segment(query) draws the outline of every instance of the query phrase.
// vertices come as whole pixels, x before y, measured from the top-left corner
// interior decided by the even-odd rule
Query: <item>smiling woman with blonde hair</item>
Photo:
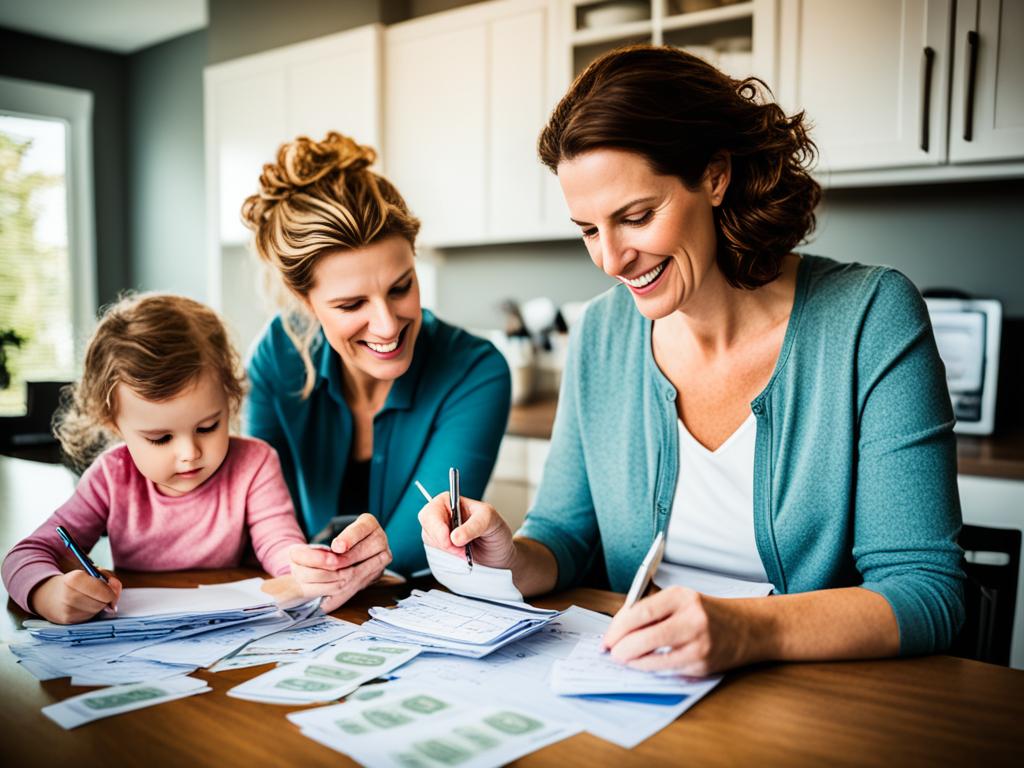
[[[290,300],[258,341],[248,365],[252,388],[244,413],[244,429],[277,448],[302,527],[313,542],[331,543],[332,552],[309,548],[293,551],[293,571],[318,594],[328,595],[328,611],[377,578],[393,557],[394,569],[407,576],[427,565],[416,515],[421,504],[414,480],[439,491],[451,466],[460,467],[464,487],[482,495],[492,470],[509,411],[510,381],[506,362],[490,343],[445,323],[421,307],[414,258],[419,223],[392,184],[371,169],[375,151],[333,131],[320,142],[302,136],[280,147],[276,163],[264,165],[259,192],[246,199],[241,214],[254,233],[258,255],[278,276]]]

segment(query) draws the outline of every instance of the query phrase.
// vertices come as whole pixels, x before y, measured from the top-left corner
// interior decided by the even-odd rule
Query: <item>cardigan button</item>
[[[665,392],[665,397],[667,401],[674,401],[676,398],[676,393],[675,389],[667,389]]]
[[[760,415],[764,412],[764,408],[762,403],[758,402],[753,404],[751,410],[756,415]]]

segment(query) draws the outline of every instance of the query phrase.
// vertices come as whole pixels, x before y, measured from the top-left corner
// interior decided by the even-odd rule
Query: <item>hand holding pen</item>
[[[512,533],[507,524],[490,504],[462,496],[458,488],[459,501],[457,506],[449,502],[452,488],[447,494],[443,492],[432,497],[420,483],[416,481],[416,486],[428,501],[419,514],[424,545],[460,556],[467,556],[467,563],[500,568],[510,568],[515,555]],[[459,509],[459,521],[454,520],[454,509]]]
[[[99,570],[64,527],[58,527],[57,532],[63,543],[85,570],[75,569],[46,579],[33,589],[29,597],[29,606],[35,613],[52,622],[62,624],[78,623],[90,619],[105,609],[115,610],[122,591],[122,584],[112,573]]]

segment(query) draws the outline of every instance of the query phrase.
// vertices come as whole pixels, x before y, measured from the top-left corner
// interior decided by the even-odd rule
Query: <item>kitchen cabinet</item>
[[[671,45],[689,51],[734,77],[741,78],[756,75],[772,86],[775,77],[774,66],[775,0],[646,0],[562,0],[563,26],[569,30],[567,51],[572,71],[578,74],[592,61],[604,53],[622,45],[644,43]]]
[[[207,194],[208,301],[222,311],[235,329],[244,328],[243,345],[269,312],[258,305],[254,263],[244,251],[251,235],[241,222],[240,210],[245,198],[256,191],[263,164],[274,161],[279,145],[302,134],[319,139],[332,129],[381,149],[381,25],[371,25],[211,66],[204,71],[205,134]]]
[[[422,222],[420,243],[432,247],[562,237],[573,233],[554,178],[540,163],[535,152],[536,139],[555,100],[551,49],[557,39],[552,3],[547,0],[498,0],[416,19],[389,27],[385,36],[385,146],[389,157],[384,169]]]
[[[954,40],[954,60],[949,158],[952,163],[962,163],[1024,158],[1024,3],[1017,0],[957,0]]]
[[[812,135],[820,151],[819,172],[918,165],[936,165],[946,160],[948,74],[950,65],[949,31],[952,18],[952,0],[865,0],[855,3],[838,3],[833,0],[784,0],[780,13],[780,100],[788,112],[805,110],[813,126]]]
[[[491,479],[483,498],[496,509],[514,531],[521,525],[529,508],[533,505],[551,447],[551,440],[507,434],[502,442]]]
[[[950,0],[863,0],[857,3],[838,3],[833,0],[780,0],[778,23],[779,101],[788,112],[806,111],[820,155],[817,171],[823,184],[837,186],[936,181],[1024,175],[1024,124],[1024,53],[1010,42],[1024,35],[1024,4],[994,0],[966,0],[955,4]],[[965,140],[965,121],[972,122],[973,136]],[[1000,163],[954,167],[984,160]]]

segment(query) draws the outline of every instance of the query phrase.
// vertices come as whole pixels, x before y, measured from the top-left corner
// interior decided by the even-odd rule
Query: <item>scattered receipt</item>
[[[415,657],[421,650],[416,646],[374,641],[364,637],[342,640],[312,660],[283,665],[228,690],[228,696],[267,703],[296,705],[336,700],[351,693],[364,683],[386,674]]]
[[[428,546],[424,546],[430,570],[436,580],[452,592],[461,595],[489,600],[523,603],[523,596],[514,585],[511,570],[494,568],[476,563],[470,568],[465,558]]]
[[[85,693],[42,708],[42,713],[66,729],[71,729],[95,720],[171,701],[212,690],[205,681],[189,677],[177,677],[157,682],[115,686]]]

